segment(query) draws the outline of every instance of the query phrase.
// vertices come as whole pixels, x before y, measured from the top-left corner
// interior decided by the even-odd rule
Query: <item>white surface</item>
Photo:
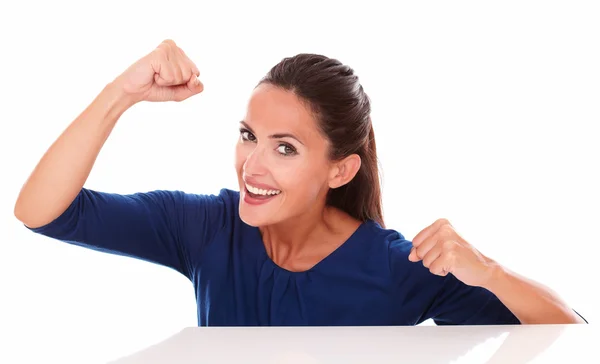
[[[441,327],[429,326],[407,327],[298,327],[290,328],[270,327],[248,328],[187,328],[166,340],[133,355],[118,359],[110,364],[139,364],[168,363],[172,364],[227,363],[395,363],[508,363],[512,364],[531,363],[598,363],[597,348],[599,338],[598,327],[591,325],[530,325],[526,326],[451,326]]]

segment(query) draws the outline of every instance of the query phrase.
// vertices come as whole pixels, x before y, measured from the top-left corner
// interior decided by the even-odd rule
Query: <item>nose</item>
[[[244,174],[252,176],[261,176],[266,174],[267,170],[265,163],[264,152],[263,148],[256,146],[253,150],[247,157],[243,167]]]

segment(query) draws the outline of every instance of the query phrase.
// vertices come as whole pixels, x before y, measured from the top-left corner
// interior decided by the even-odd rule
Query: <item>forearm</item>
[[[122,113],[131,106],[131,102],[125,98],[116,85],[108,84],[90,105],[70,124],[45,153],[23,186],[16,202],[14,210],[15,216],[28,227],[37,227],[50,222],[61,214],[75,198],[85,183],[100,151]]]
[[[517,274],[499,265],[495,265],[492,277],[484,287],[496,295],[519,320],[523,324],[558,324],[585,323],[557,294],[547,287]]]

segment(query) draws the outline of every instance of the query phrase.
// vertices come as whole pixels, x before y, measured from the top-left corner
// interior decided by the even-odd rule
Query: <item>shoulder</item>
[[[143,203],[149,208],[153,208],[179,211],[189,213],[199,210],[206,212],[218,212],[219,210],[231,213],[231,209],[237,206],[239,199],[239,192],[234,191],[226,188],[222,188],[218,192],[205,194],[188,192],[181,190],[154,190],[146,192],[138,192],[126,195],[108,194],[99,194],[96,192],[87,190],[82,193],[91,194],[91,198],[107,198],[122,199],[124,203],[136,201]]]
[[[399,266],[411,267],[407,263],[411,263],[408,259],[412,246],[412,242],[409,240],[398,230],[390,228],[384,228],[374,221],[369,221],[365,223],[364,236],[362,237],[370,241],[371,247],[378,250],[386,256],[391,270],[398,269]]]
[[[372,249],[376,249],[381,256],[385,257],[385,261],[392,284],[403,290],[426,286],[432,289],[439,288],[443,283],[443,277],[434,275],[420,262],[411,262],[408,258],[412,248],[412,241],[408,239],[398,230],[391,228],[384,228],[374,222],[370,222],[367,226],[368,234],[372,245]]]
[[[126,221],[130,224],[145,221],[152,221],[154,225],[166,226],[172,229],[179,224],[179,228],[204,229],[223,226],[227,220],[237,213],[237,207],[239,199],[239,192],[224,188],[215,193],[209,194],[194,193],[172,189],[159,189],[120,194],[104,192],[83,188],[69,208],[63,215],[68,216],[73,215],[78,216],[85,215],[86,220],[114,218]]]
[[[239,192],[226,188],[222,188],[215,193],[195,193],[179,190],[157,190],[141,194],[142,198],[149,198],[158,197],[157,204],[164,204],[164,207],[159,206],[157,211],[162,210],[166,217],[164,221],[171,230],[177,232],[181,242],[186,248],[191,256],[198,257],[205,256],[204,251],[210,246],[216,246],[223,247],[223,244],[217,244],[223,241],[219,236],[225,237],[230,236],[232,231],[237,227],[236,223],[238,214]]]
[[[197,207],[201,206],[205,207],[226,208],[236,207],[239,202],[239,192],[226,188],[222,188],[217,193],[207,194],[192,193],[179,190],[173,191],[161,191],[167,193],[174,197],[178,201],[182,203],[187,207]]]
[[[224,188],[220,189],[219,193],[208,194],[192,193],[181,190],[158,189],[147,191],[141,191],[123,194],[119,193],[104,192],[88,188],[82,188],[74,200],[72,204],[81,203],[110,203],[114,205],[144,205],[151,209],[154,206],[162,208],[178,207],[184,205],[192,206],[197,205],[203,205],[236,204],[239,200],[239,192]]]
[[[169,192],[177,202],[176,205],[179,216],[187,226],[192,226],[199,228],[204,225],[203,230],[210,230],[227,226],[234,220],[238,214],[239,192],[226,188],[222,188],[217,193],[209,194],[202,194],[179,191],[175,191]]]

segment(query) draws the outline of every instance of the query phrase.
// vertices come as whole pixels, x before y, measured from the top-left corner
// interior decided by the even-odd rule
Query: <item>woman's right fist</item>
[[[114,81],[134,102],[145,101],[182,101],[203,91],[203,85],[198,78],[199,74],[198,68],[172,40],[165,40],[153,51],[136,62]]]

